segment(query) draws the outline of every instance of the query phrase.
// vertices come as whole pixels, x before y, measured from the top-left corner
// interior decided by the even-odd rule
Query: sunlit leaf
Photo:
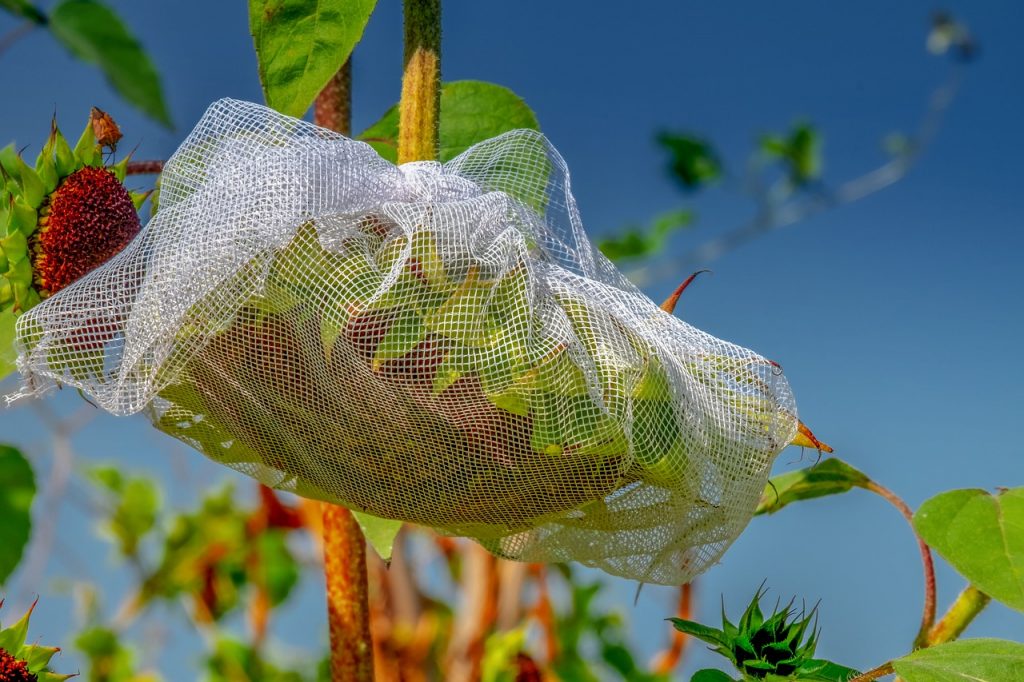
[[[379,518],[366,513],[353,511],[352,513],[362,530],[365,537],[369,543],[382,559],[386,562],[390,561],[393,549],[394,542],[403,524],[401,521]]]
[[[896,673],[908,682],[1018,682],[1024,678],[1024,644],[999,639],[964,639],[918,650],[892,663]]]
[[[79,59],[99,66],[114,89],[128,101],[159,122],[170,127],[171,119],[165,103],[158,73],[146,52],[112,9],[94,0],[62,0],[52,11],[49,25],[55,37]]]
[[[4,583],[18,565],[29,539],[31,526],[30,509],[36,489],[34,475],[29,463],[20,451],[10,446],[0,445],[0,515],[0,584]]]
[[[267,105],[285,114],[300,117],[308,110],[318,94],[344,63],[359,41],[377,0],[249,0],[249,21],[257,55],[259,75]]]
[[[966,578],[981,591],[1017,610],[1024,611],[1024,487],[1001,491],[995,495],[979,489],[956,490],[943,493],[926,501],[914,516],[914,525],[921,537]]]
[[[448,161],[477,143],[511,130],[523,128],[538,130],[539,125],[535,115],[522,99],[509,89],[492,83],[477,81],[456,81],[442,85],[439,127],[439,157],[442,162]],[[388,110],[380,119],[361,134],[358,139],[368,142],[384,158],[396,163],[399,119],[398,110],[396,106]]]
[[[839,459],[834,457],[825,460],[814,466],[786,473],[772,478],[763,493],[755,514],[774,513],[793,502],[844,493],[855,487],[863,486],[870,480],[866,475]]]

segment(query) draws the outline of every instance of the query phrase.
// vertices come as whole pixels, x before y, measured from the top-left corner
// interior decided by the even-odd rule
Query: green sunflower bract
[[[774,459],[798,430],[795,405],[785,379],[761,356],[708,335],[661,311],[593,248],[583,232],[564,162],[541,134],[520,130],[480,143],[445,165],[424,162],[395,167],[366,145],[256,105],[224,99],[214,104],[164,168],[160,210],[128,248],[105,265],[29,311],[19,322],[20,366],[26,378],[25,393],[39,394],[60,383],[78,387],[115,415],[145,411],[157,427],[212,458],[276,488],[476,539],[499,556],[528,561],[578,561],[645,582],[680,584],[714,563],[750,519]]]

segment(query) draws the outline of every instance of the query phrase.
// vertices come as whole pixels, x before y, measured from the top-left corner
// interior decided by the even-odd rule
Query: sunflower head
[[[71,147],[53,121],[47,141],[33,166],[29,165],[11,145],[0,150],[0,310],[11,308],[17,313],[27,310],[44,298],[55,293],[108,260],[124,248],[141,228],[137,208],[147,195],[130,193],[123,184],[128,158],[115,165],[104,165],[103,147],[113,145],[109,139],[97,140],[94,114],[75,147]]]

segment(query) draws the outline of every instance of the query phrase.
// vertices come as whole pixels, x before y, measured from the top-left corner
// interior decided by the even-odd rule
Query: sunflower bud
[[[50,659],[61,649],[54,647],[47,647],[35,644],[27,645],[25,643],[30,618],[35,605],[34,603],[19,621],[8,628],[0,629],[0,682],[60,682],[68,679],[74,675],[52,673],[49,669]]]

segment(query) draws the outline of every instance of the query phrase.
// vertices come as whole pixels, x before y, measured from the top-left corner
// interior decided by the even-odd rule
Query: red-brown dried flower
[[[41,213],[40,228],[33,238],[33,250],[35,282],[44,296],[53,294],[107,261],[123,249],[140,232],[141,224],[130,194],[113,173],[105,168],[85,166],[68,176],[56,189]]]

